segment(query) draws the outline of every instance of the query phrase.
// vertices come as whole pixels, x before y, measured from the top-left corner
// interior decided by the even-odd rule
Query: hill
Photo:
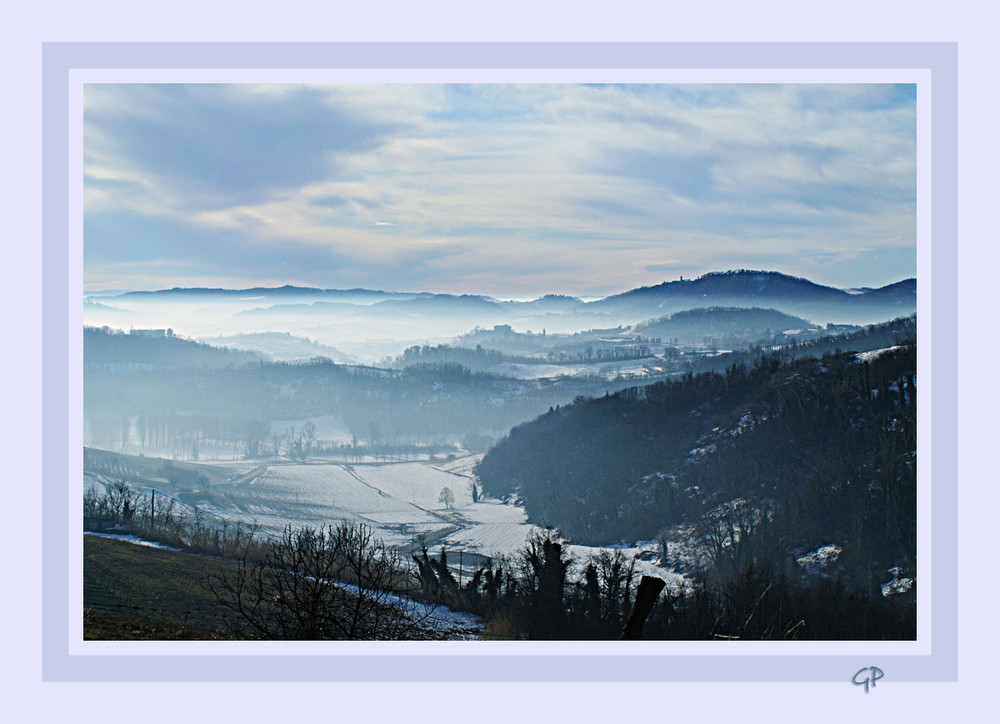
[[[319,344],[309,339],[293,335],[286,332],[262,332],[207,338],[200,341],[215,346],[260,353],[276,361],[308,360],[317,357],[324,357],[340,363],[356,363],[356,359],[331,346]]]
[[[223,368],[257,363],[265,359],[261,354],[212,346],[175,336],[170,329],[148,330],[132,330],[128,333],[107,328],[85,327],[83,344],[84,370],[143,370],[189,368]]]
[[[650,310],[659,310],[661,315],[691,309],[711,307],[765,307],[823,322],[866,324],[916,312],[916,279],[910,279],[877,289],[853,293],[772,271],[739,270],[708,273],[696,279],[667,282],[654,286],[638,288],[580,306],[600,313],[626,315],[638,321],[637,315],[649,315]]]
[[[576,541],[601,544],[657,537],[680,545],[698,543],[715,573],[724,579],[747,560],[775,565],[781,570],[802,572],[801,556],[829,543],[837,551],[835,571],[841,579],[870,593],[886,582],[889,569],[914,570],[916,531],[916,347],[912,342],[877,352],[839,354],[794,360],[766,355],[750,366],[734,365],[725,374],[708,373],[626,390],[597,399],[581,399],[515,428],[484,457],[476,471],[488,495],[519,495],[532,522],[554,526]]]
[[[773,339],[776,335],[788,330],[810,329],[815,326],[807,320],[786,314],[773,309],[751,308],[710,308],[687,310],[636,325],[634,331],[644,337],[657,337],[672,341],[676,344],[698,344],[707,341],[721,342],[729,346],[746,345],[762,339]]]
[[[639,288],[608,299],[620,299],[645,296],[663,298],[672,296],[683,297],[723,297],[753,299],[792,298],[828,301],[832,300],[841,301],[849,296],[845,291],[817,284],[803,278],[789,276],[775,271],[735,270],[722,272],[710,272],[695,279],[666,282],[656,286]]]
[[[409,342],[455,336],[454,323],[485,327],[508,323],[519,329],[542,329],[565,333],[583,329],[629,325],[681,311],[714,307],[768,308],[823,324],[871,324],[916,312],[916,281],[910,278],[881,288],[839,289],[775,271],[736,270],[707,273],[695,279],[684,279],[636,288],[587,303],[571,296],[548,294],[530,301],[503,301],[480,295],[350,289],[324,289],[292,286],[239,289],[178,288],[88,297],[85,309],[89,324],[122,324],[130,319],[137,326],[157,326],[162,319],[185,318],[185,333],[203,337],[236,326],[241,332],[300,331],[315,339],[317,332],[336,325],[338,337],[322,340],[344,349],[346,335],[370,339],[373,323],[379,330],[375,336],[397,335]],[[196,310],[199,318],[180,316],[180,310],[188,312]],[[425,320],[418,334],[413,321]]]
[[[230,617],[204,584],[209,577],[237,571],[237,563],[160,548],[135,545],[122,541],[85,534],[83,541],[84,562],[83,577],[84,638],[100,640],[148,639],[152,640],[229,639]]]
[[[174,299],[256,300],[265,303],[286,302],[293,299],[312,300],[325,299],[360,304],[369,304],[393,298],[406,298],[416,296],[412,294],[355,288],[344,290],[285,285],[280,287],[259,287],[240,289],[189,287],[176,287],[168,289],[145,291],[132,291],[116,295],[107,295],[111,298],[129,300],[157,298]],[[99,299],[101,295],[94,296]]]
[[[256,457],[279,446],[272,423],[336,415],[355,438],[381,450],[392,444],[430,443],[439,439],[459,439],[470,433],[494,433],[536,416],[554,404],[563,404],[579,395],[623,388],[625,381],[597,379],[523,380],[471,371],[466,367],[448,362],[416,363],[403,370],[341,365],[319,358],[303,363],[261,362],[234,364],[255,356],[187,342],[176,360],[147,349],[133,355],[129,335],[106,335],[97,330],[90,335],[85,350],[84,390],[85,442],[90,446],[137,452],[169,449],[173,454],[194,456],[199,449],[226,447],[234,454]],[[100,362],[111,345],[118,345],[117,362]],[[141,340],[164,348],[171,340]]]

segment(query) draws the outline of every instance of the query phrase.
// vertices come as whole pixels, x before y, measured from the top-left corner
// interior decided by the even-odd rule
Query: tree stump
[[[643,575],[637,589],[635,600],[619,640],[640,640],[643,626],[656,601],[657,597],[666,585],[661,578]]]

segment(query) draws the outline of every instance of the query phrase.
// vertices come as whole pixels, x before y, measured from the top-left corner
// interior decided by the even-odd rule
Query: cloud
[[[289,89],[277,94],[249,91],[239,86],[162,84],[158,85],[89,86],[85,115],[89,176],[96,179],[112,165],[121,169],[120,178],[144,179],[172,189],[190,206],[209,208],[235,203],[251,203],[265,200],[276,191],[294,189],[339,173],[341,157],[367,152],[378,146],[393,126],[360,118],[350,108],[330,106],[321,92],[307,87]],[[103,103],[107,95],[114,95],[113,102]]]
[[[389,287],[402,276],[413,289],[468,291],[503,288],[512,274],[568,293],[655,283],[657,274],[674,269],[686,275],[731,266],[755,256],[790,272],[811,267],[806,258],[849,259],[861,249],[912,249],[915,269],[915,103],[912,86],[870,85],[379,85],[331,86],[91,86],[85,95],[86,213],[91,219],[87,239],[107,257],[135,258],[170,255],[214,265],[213,248],[221,247],[248,271],[280,255],[290,272],[322,285],[322,274],[350,270],[359,285]],[[897,278],[910,274],[907,253],[876,254],[870,274]],[[116,215],[127,219],[128,239],[109,224]],[[830,280],[837,272],[832,261],[823,270]]]

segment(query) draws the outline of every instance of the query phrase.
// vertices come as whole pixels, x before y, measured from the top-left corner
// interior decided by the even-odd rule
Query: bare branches
[[[367,526],[347,523],[322,529],[286,529],[261,560],[251,562],[244,558],[233,576],[219,576],[210,581],[210,588],[222,606],[234,614],[233,631],[241,637],[287,640],[362,639],[393,639],[412,638],[420,634],[420,624],[426,615],[418,613],[418,604],[393,593],[409,585],[409,574],[398,554],[386,548]]]

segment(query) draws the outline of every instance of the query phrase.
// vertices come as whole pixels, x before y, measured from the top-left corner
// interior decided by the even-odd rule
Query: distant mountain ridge
[[[852,298],[876,295],[888,296],[900,294],[915,294],[916,280],[911,278],[871,290],[861,290],[855,295],[842,289],[821,285],[804,278],[789,276],[776,271],[739,270],[722,272],[711,272],[694,279],[665,282],[655,286],[637,288],[590,303],[599,304],[637,297],[729,297],[750,299],[794,298],[812,301],[844,301]]]
[[[907,279],[870,291],[858,290],[854,293],[773,271],[740,270],[709,273],[695,279],[667,282],[651,287],[642,287],[586,304],[589,309],[625,315],[648,314],[651,309],[659,310],[661,314],[706,307],[770,307],[785,313],[820,321],[868,323],[875,319],[885,319],[916,312],[916,279]]]
[[[903,298],[916,292],[916,279],[910,278],[877,288],[856,288],[853,294],[844,289],[818,284],[807,279],[773,271],[740,269],[736,270],[710,272],[693,279],[663,282],[657,285],[638,287],[585,304],[596,305],[640,297],[738,297],[750,299],[764,299],[776,297],[794,297],[818,300],[844,300],[852,297],[877,295]],[[548,304],[584,304],[576,297],[559,294],[547,294],[527,302],[504,302],[487,295],[389,291],[363,288],[340,289],[296,286],[291,284],[278,287],[257,287],[238,289],[200,287],[174,287],[167,289],[144,291],[131,291],[112,296],[122,297],[159,295],[170,296],[186,295],[197,296],[310,296],[323,297],[352,296],[393,299],[434,298],[474,299],[507,305]]]
[[[159,297],[176,298],[203,298],[234,299],[259,298],[285,301],[296,300],[330,300],[351,303],[370,304],[393,299],[409,299],[434,296],[428,293],[414,293],[376,290],[360,288],[344,289],[327,289],[289,285],[277,287],[258,287],[239,289],[196,287],[174,287],[167,289],[147,291],[131,291],[120,294],[90,295],[89,299],[120,299]]]
[[[694,279],[665,282],[652,287],[641,287],[606,299],[614,299],[628,296],[649,294],[663,296],[674,294],[685,296],[697,295],[710,296],[735,296],[753,298],[767,298],[775,296],[807,296],[826,299],[838,299],[848,296],[847,292],[836,288],[817,284],[804,278],[790,276],[775,271],[739,270],[737,271],[711,272]]]
[[[206,299],[261,303],[258,312],[290,304],[315,317],[333,309],[323,305],[348,305],[369,308],[366,313],[393,316],[414,315],[425,317],[440,314],[466,319],[484,315],[480,324],[512,323],[531,319],[588,317],[587,326],[608,326],[633,324],[685,310],[714,307],[769,308],[818,323],[872,324],[916,312],[916,279],[906,279],[875,289],[864,288],[840,289],[775,271],[745,270],[711,272],[693,279],[682,279],[633,289],[588,302],[572,296],[548,294],[530,301],[501,300],[487,295],[389,291],[358,288],[348,289],[327,289],[291,286],[238,289],[176,287],[157,291],[131,292],[109,297],[89,296],[91,306],[103,299]]]

